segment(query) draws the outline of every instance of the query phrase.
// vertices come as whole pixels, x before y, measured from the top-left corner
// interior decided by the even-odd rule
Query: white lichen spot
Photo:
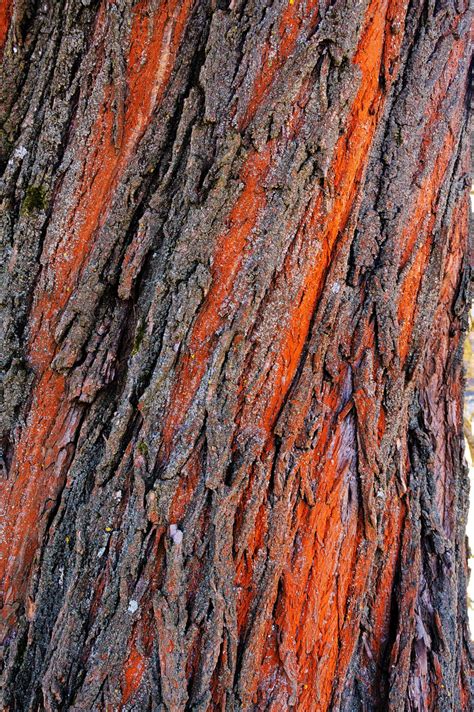
[[[183,537],[183,532],[178,528],[176,524],[171,524],[169,528],[169,532],[170,536],[173,540],[174,544],[178,545],[182,543]]]
[[[98,551],[97,556],[97,558],[101,558],[105,552],[105,547],[101,547]]]
[[[128,609],[127,609],[129,613],[134,614],[138,609],[138,602],[135,600],[131,599],[129,602]]]
[[[174,535],[173,538],[174,543],[177,545],[181,544],[183,539],[183,533],[182,531],[178,529]]]
[[[14,153],[15,157],[22,159],[27,155],[27,149],[23,146],[19,146],[15,151]]]
[[[333,293],[337,293],[339,292],[341,287],[339,282],[335,282],[332,287],[331,290]]]
[[[118,501],[121,501],[122,497],[122,492],[121,490],[117,490],[114,494],[114,498]]]

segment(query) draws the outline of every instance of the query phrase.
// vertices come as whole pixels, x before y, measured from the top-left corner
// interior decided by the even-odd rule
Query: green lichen
[[[147,444],[143,441],[140,441],[137,446],[137,450],[141,455],[146,456],[148,453],[148,448]]]
[[[26,191],[21,208],[21,213],[24,215],[31,215],[36,212],[43,211],[46,207],[46,192],[43,187],[35,186],[29,186]]]
[[[134,341],[132,349],[132,356],[136,355],[139,350],[145,334],[145,326],[142,321],[139,321],[137,327]]]

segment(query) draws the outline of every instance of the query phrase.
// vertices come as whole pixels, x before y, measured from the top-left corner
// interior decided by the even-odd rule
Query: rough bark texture
[[[462,346],[467,307],[469,10],[467,0],[2,0],[0,6],[0,119],[3,369],[1,525],[4,710],[203,710],[333,711],[473,710],[472,659],[467,626],[465,525],[468,491],[462,440]]]

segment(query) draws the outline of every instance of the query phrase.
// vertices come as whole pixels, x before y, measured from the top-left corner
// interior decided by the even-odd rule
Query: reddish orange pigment
[[[430,189],[436,196],[438,191],[435,187],[441,180],[450,158],[449,150],[452,149],[453,135],[448,134],[442,152],[441,161],[436,161],[434,168],[435,174],[424,177],[423,182],[419,189],[417,200],[414,204],[414,210],[412,219],[402,235],[403,254],[401,260],[401,268],[405,266],[413,250],[418,235],[419,225],[426,214],[425,190]],[[446,95],[447,87],[458,70],[459,62],[462,57],[465,48],[462,42],[458,41],[453,46],[444,72],[440,79],[433,89],[433,102],[430,106],[430,112],[424,129],[422,145],[419,156],[420,173],[423,170],[433,142],[434,126],[438,124],[443,108],[443,99]]]
[[[346,481],[343,463],[336,457],[325,464],[324,481],[320,479],[318,494],[321,504],[311,508],[304,502],[299,503],[296,512],[297,541],[299,545],[283,576],[283,595],[279,601],[276,620],[281,633],[284,657],[294,657],[295,676],[302,688],[300,699],[302,706],[316,694],[318,700],[324,701],[326,678],[329,686],[333,677],[336,660],[333,649],[334,643],[342,629],[346,601],[356,555],[358,523],[356,516],[343,526],[338,513]],[[315,664],[323,655],[326,659],[323,674],[319,674],[320,689],[313,689]],[[319,450],[323,452],[330,443],[322,437],[309,469],[319,460]],[[341,443],[341,432],[339,427],[334,436],[331,446],[336,454]],[[315,479],[316,473],[309,472],[304,475],[310,479]],[[338,569],[339,587],[335,589],[335,576]],[[339,605],[335,607],[334,594],[336,589]]]
[[[9,29],[12,16],[13,4],[13,0],[3,0],[0,4],[0,59],[2,58],[5,45]]]
[[[212,338],[223,320],[220,313],[225,299],[230,293],[236,275],[245,255],[246,242],[257,221],[258,215],[265,203],[264,179],[269,169],[272,147],[271,141],[261,153],[255,152],[250,154],[246,161],[241,176],[244,187],[229,216],[227,230],[218,240],[216,253],[212,268],[213,280],[204,305],[199,313],[188,343],[188,349],[182,358],[175,388],[172,395],[164,432],[164,451],[169,450],[173,436],[187,412],[206,369],[212,350]]]
[[[237,607],[237,617],[239,637],[244,632],[252,599],[256,592],[254,583],[252,585],[253,561],[259,549],[263,546],[264,540],[264,536],[268,527],[266,507],[262,504],[259,509],[252,533],[252,538],[248,543],[248,547],[237,565],[236,576],[235,582],[238,590]]]
[[[139,686],[142,680],[146,665],[146,660],[141,652],[139,652],[136,646],[136,632],[133,637],[129,655],[124,665],[124,673],[123,671],[124,684],[122,692],[122,703],[125,705]]]
[[[383,550],[386,557],[386,562],[379,580],[373,593],[373,619],[374,623],[371,633],[367,638],[366,653],[367,658],[371,656],[381,664],[385,646],[389,638],[389,633],[391,610],[391,599],[397,563],[400,553],[400,543],[402,527],[406,514],[405,507],[394,491],[390,499],[391,505],[387,510],[385,518]]]
[[[433,134],[443,109],[443,103],[447,95],[447,90],[457,73],[460,59],[462,58],[465,47],[463,42],[459,40],[454,43],[443,73],[433,90],[432,95],[432,100],[430,104],[430,112],[427,118],[423,135],[422,149],[420,150],[419,161],[420,169],[423,168],[428,157],[433,140]],[[451,29],[454,33],[455,26]],[[460,19],[456,18],[456,24]]]
[[[241,131],[246,128],[263,102],[275,78],[295,48],[298,38],[302,35],[302,30],[306,25],[308,30],[311,30],[318,16],[318,0],[296,0],[284,6],[278,29],[278,39],[276,43],[265,44],[262,50],[261,68],[254,83],[251,99],[239,127]]]
[[[153,592],[158,586],[157,576],[153,576],[152,567],[156,567],[155,559],[162,561],[163,557],[158,555],[160,537],[157,537],[156,543],[151,552],[152,564],[147,564],[145,573],[149,575],[152,584],[140,602],[140,617],[134,625],[131,637],[129,641],[127,656],[123,663],[122,681],[121,686],[122,697],[121,702],[122,706],[128,702],[139,688],[142,682],[148,666],[153,644],[153,638],[155,631],[155,623],[151,599]]]
[[[321,484],[329,494],[318,493],[318,503],[310,509],[304,502],[298,505],[294,527],[299,534],[299,576],[293,559],[289,564],[279,608],[278,628],[281,641],[278,646],[279,661],[289,660],[279,684],[274,681],[275,670],[282,666],[269,651],[266,657],[267,673],[260,676],[261,699],[266,699],[271,679],[273,687],[288,686],[288,679],[294,677],[300,686],[298,699],[301,709],[325,710],[330,701],[336,663],[342,677],[359,634],[356,626],[346,629],[343,622],[349,596],[356,600],[364,590],[371,558],[368,552],[358,553],[357,548],[362,538],[358,516],[343,524],[336,509],[341,501],[344,476],[334,458],[334,464],[326,464]],[[255,388],[256,400],[247,391],[241,421],[256,423],[271,437],[275,420],[295,373],[308,332],[312,315],[333,257],[333,248],[341,249],[344,239],[350,239],[349,216],[357,207],[358,190],[384,98],[377,79],[382,60],[393,63],[399,47],[393,44],[389,53],[384,45],[385,26],[395,13],[404,16],[407,2],[386,4],[372,2],[354,61],[362,70],[361,83],[351,111],[347,132],[339,141],[332,167],[335,198],[329,215],[324,214],[320,197],[315,199],[287,258],[283,273],[294,274],[296,260],[307,267],[307,273],[286,324],[281,323],[274,351],[277,356],[270,373],[264,373]],[[338,428],[329,439],[329,422],[323,428],[313,462],[327,459],[327,451],[338,452]],[[303,459],[298,476],[304,481],[318,479],[314,466]],[[243,593],[238,608],[239,619],[245,619],[250,599]],[[245,580],[239,577],[239,584],[252,579],[253,558],[248,551]],[[334,579],[338,561],[347,563],[347,576]],[[361,572],[349,590],[350,572],[354,570],[355,556],[358,561],[356,569]],[[330,399],[333,411],[340,400],[339,386]],[[319,586],[311,582],[311,571],[317,572]],[[334,611],[334,596],[338,599],[339,620]],[[314,674],[321,658],[325,660],[324,667]],[[292,431],[299,432],[298,423],[292,422]],[[319,239],[319,251],[310,241]],[[300,417],[304,417],[305,407],[301,404]],[[318,689],[313,688],[316,677],[319,681]]]
[[[144,654],[144,649],[151,646],[153,633],[156,622],[147,624],[143,614],[129,642],[127,655],[124,665],[124,680],[122,692],[122,704],[126,704],[139,688],[148,664],[148,659]],[[184,515],[187,507],[194,492],[199,478],[201,453],[198,447],[188,461],[184,470],[181,474],[179,486],[173,501],[170,516],[170,522],[179,522]],[[152,553],[149,557],[144,575],[145,579],[150,581],[147,591],[147,599],[152,597],[162,583],[162,572],[165,561],[163,548],[160,549],[160,542],[166,533],[162,527],[157,527],[156,542]],[[200,579],[202,562],[195,561],[196,567],[188,592],[191,599],[194,594]],[[141,646],[142,653],[137,647],[139,632],[142,640],[148,639],[147,644]],[[207,523],[204,519],[200,523],[203,536]],[[195,650],[195,664],[197,663],[199,650]],[[194,661],[189,659],[188,664],[191,670]]]
[[[64,230],[64,237],[48,260],[49,280],[54,282],[53,290],[42,285],[35,294],[30,323],[30,361],[37,375],[29,417],[16,448],[12,465],[12,477],[1,486],[0,498],[2,503],[1,516],[6,535],[0,542],[0,576],[3,580],[7,606],[3,610],[4,617],[10,622],[11,614],[23,599],[38,540],[45,525],[45,502],[55,501],[64,484],[65,469],[62,452],[64,448],[65,424],[69,423],[67,431],[68,443],[73,441],[74,428],[78,427],[79,419],[72,416],[71,404],[67,401],[67,379],[50,368],[56,352],[54,333],[58,317],[66,305],[88,258],[95,231],[100,225],[116,185],[146,128],[169,80],[179,44],[192,3],[188,0],[168,2],[159,6],[159,11],[146,14],[151,2],[143,0],[135,6],[130,41],[131,48],[128,60],[128,95],[121,128],[121,146],[119,151],[114,142],[113,88],[106,87],[103,101],[83,156],[84,169]],[[100,42],[104,26],[104,12],[102,8],[95,28]],[[2,4],[2,19],[7,11]]]
[[[94,231],[100,226],[100,218],[104,216],[117,182],[134,153],[137,145],[150,121],[153,111],[160,101],[169,79],[191,1],[160,4],[158,12],[146,15],[150,0],[142,0],[134,9],[134,18],[130,39],[131,47],[127,67],[128,95],[123,116],[119,116],[118,147],[115,143],[113,128],[115,119],[112,107],[114,100],[113,87],[106,87],[103,105],[99,114],[84,156],[85,169],[80,184],[77,189],[75,203],[70,212],[63,247],[67,244],[67,250],[57,250],[51,263],[57,277],[57,287],[51,301],[56,312],[68,298],[67,290],[77,280],[77,276],[84,266],[84,259],[90,248]],[[82,221],[79,230],[74,229],[79,217]],[[63,284],[62,292],[57,294]]]
[[[355,508],[343,524],[338,510],[347,484],[346,473],[351,464],[338,462],[338,457],[328,458],[328,452],[339,453],[342,436],[342,421],[335,426],[328,420],[324,425],[315,451],[300,459],[297,482],[309,483],[318,479],[317,462],[327,461],[316,506],[299,501],[284,541],[298,540],[298,549],[291,555],[282,576],[283,590],[278,603],[276,622],[278,639],[269,619],[267,633],[257,643],[256,655],[261,654],[263,668],[248,687],[253,700],[282,699],[283,692],[297,697],[301,710],[328,709],[336,666],[342,680],[358,637],[357,616],[347,615],[350,625],[344,623],[351,600],[358,601],[365,589],[375,544],[368,542],[362,550],[359,545],[363,538],[363,524]],[[381,4],[375,1],[370,5],[355,60],[363,76],[352,108],[346,133],[339,141],[331,169],[335,192],[330,211],[325,210],[321,194],[314,197],[288,254],[276,287],[303,265],[306,271],[293,308],[275,336],[274,361],[250,388],[242,383],[243,400],[239,426],[250,423],[268,435],[267,453],[271,453],[274,423],[295,374],[309,330],[312,316],[335,253],[351,236],[353,217],[357,214],[359,187],[385,96],[377,80],[382,69],[392,81],[402,33],[388,45],[383,43],[387,25],[405,16],[406,1]],[[169,401],[171,405],[164,429],[165,457],[169,454],[174,436],[182,424],[212,356],[214,333],[223,324],[222,309],[225,298],[229,295],[247,249],[247,239],[265,205],[264,181],[271,164],[273,147],[270,142],[261,153],[249,154],[241,178],[245,188],[230,214],[228,230],[219,238],[211,288],[197,317],[188,345],[190,350],[182,357],[176,386]],[[266,506],[261,504],[247,549],[237,564],[237,615],[239,636],[244,635],[254,594],[253,569],[269,525]],[[245,121],[255,113],[274,74],[297,40],[296,26],[290,23],[286,46],[273,70],[265,60]],[[332,393],[326,395],[329,412],[335,412],[344,380],[342,376]],[[384,416],[382,412],[373,426],[375,438],[383,436]],[[212,688],[216,703],[219,697],[219,682],[216,674]],[[389,581],[394,565],[392,560],[385,575]],[[301,126],[298,118],[291,127],[296,134]],[[373,328],[366,336],[367,347],[373,340]],[[304,418],[304,403],[295,419]],[[342,561],[342,574],[334,576]],[[299,422],[292,423],[296,437]],[[353,570],[358,572],[355,580],[350,581]],[[236,522],[241,520],[244,503]],[[296,11],[289,5],[287,14]],[[247,370],[253,372],[251,362]]]
[[[61,406],[64,389],[64,377],[48,371],[42,374],[33,398],[28,425],[29,437],[20,439],[15,455],[13,466],[15,473],[15,478],[2,483],[0,518],[7,536],[2,536],[0,543],[1,563],[1,571],[5,596],[5,614],[14,609],[26,584],[26,571],[34,558],[39,534],[44,521],[44,504],[57,493],[58,485],[61,486],[61,468],[51,466],[45,471],[41,464],[46,453],[52,461],[50,448],[53,444],[58,457],[61,451],[60,439],[61,425],[68,413],[68,408]],[[48,448],[48,437],[57,427],[55,440]]]
[[[401,326],[400,330],[399,349],[400,357],[403,364],[410,349],[412,330],[417,308],[417,299],[423,276],[430,252],[436,215],[436,207],[440,190],[451,159],[454,146],[454,138],[462,120],[462,106],[452,120],[450,128],[445,137],[443,146],[437,157],[433,170],[426,175],[418,192],[411,217],[402,236],[403,254],[401,260],[401,267],[407,269],[403,277],[398,306],[398,316]],[[457,45],[452,51],[451,57],[457,68],[462,52]],[[428,134],[425,135],[421,151],[420,162],[424,161],[429,140]],[[433,207],[431,212],[426,218],[426,207],[429,203]],[[448,80],[443,76],[440,82],[441,89]],[[439,112],[435,118],[429,117],[429,126],[439,116]],[[436,96],[439,92],[438,84],[435,88]]]
[[[351,239],[350,231],[344,233],[351,212],[354,208],[361,177],[368,159],[368,154],[384,98],[378,86],[378,71],[382,57],[385,18],[380,3],[372,3],[370,20],[365,29],[354,61],[361,67],[363,78],[352,108],[347,132],[339,141],[332,167],[333,179],[336,195],[330,214],[324,214],[321,209],[322,201],[321,193],[315,200],[297,238],[300,244],[296,244],[288,254],[283,273],[294,274],[293,254],[295,250],[297,260],[305,266],[307,271],[301,290],[295,301],[296,307],[290,314],[288,324],[280,327],[279,332],[280,342],[274,351],[279,355],[269,380],[267,373],[262,374],[262,381],[267,380],[266,389],[271,395],[262,424],[266,431],[270,431],[298,365],[317,301],[320,295],[328,269],[333,259],[333,252],[338,236],[343,236],[337,242],[337,249],[343,248],[343,239]],[[248,416],[255,405],[247,394]],[[316,238],[320,242],[321,250],[310,243]],[[261,388],[256,389],[261,400]],[[304,260],[299,250],[304,250]]]
[[[222,312],[225,299],[230,295],[241,264],[249,254],[248,241],[252,231],[257,225],[259,215],[266,205],[264,182],[272,164],[272,159],[278,148],[276,140],[270,140],[260,152],[255,151],[249,154],[242,169],[240,177],[244,187],[229,215],[227,229],[218,239],[215,256],[212,267],[212,283],[203,306],[199,312],[188,343],[188,349],[182,356],[176,381],[176,385],[169,400],[170,404],[163,430],[163,447],[165,455],[169,455],[173,439],[183,422],[207,367],[212,353],[213,339],[216,332],[224,323],[225,319]],[[301,117],[308,87],[305,83],[300,92],[299,100],[288,120],[286,140],[294,138],[301,126]]]

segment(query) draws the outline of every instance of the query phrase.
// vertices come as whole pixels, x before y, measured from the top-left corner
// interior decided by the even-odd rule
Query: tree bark
[[[29,0],[3,0],[0,9],[0,133],[2,258],[1,570],[4,710],[103,710],[422,711],[473,710],[473,661],[466,614],[468,480],[463,458],[462,356],[469,292],[468,227],[470,11],[467,0]]]

